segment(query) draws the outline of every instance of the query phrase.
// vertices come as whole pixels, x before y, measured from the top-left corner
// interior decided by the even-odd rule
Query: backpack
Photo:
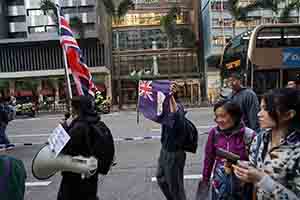
[[[98,168],[97,172],[104,175],[108,174],[109,171],[114,163],[115,157],[115,153],[114,140],[110,130],[106,125],[104,122],[100,121],[96,123],[98,124],[89,124],[91,128],[93,134],[96,134],[94,138],[97,138],[93,141],[91,141],[90,136],[89,138],[87,133],[87,143],[89,150],[90,148],[91,155],[94,155],[98,160]]]
[[[4,104],[0,105],[0,109],[1,121],[5,122],[6,123],[7,123],[13,120],[14,116],[14,112],[12,108],[7,105],[2,105]]]
[[[192,153],[196,153],[198,145],[198,133],[197,129],[193,123],[185,117],[184,118],[183,128],[184,136],[185,136],[184,139],[182,146],[183,150]]]
[[[0,157],[0,192],[1,200],[22,200],[24,199],[25,187],[26,175],[26,171],[24,165],[22,161],[9,156],[5,156],[3,155],[1,156]]]
[[[14,112],[11,106],[5,106],[5,111],[7,115],[8,122],[12,121],[14,118]]]

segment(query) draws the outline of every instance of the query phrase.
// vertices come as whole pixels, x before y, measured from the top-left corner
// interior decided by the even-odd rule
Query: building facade
[[[229,9],[229,5],[227,0],[218,0],[209,2],[210,14],[210,18],[205,18],[210,21],[210,31],[211,35],[210,39],[211,45],[211,50],[207,58],[213,58],[208,68],[210,70],[219,68],[219,64],[220,60],[218,59],[223,53],[226,43],[236,36],[241,35],[239,34],[244,33],[243,35],[247,35],[247,31],[248,32],[258,25],[262,24],[275,23],[279,22],[279,17],[284,7],[287,5],[288,1],[284,2],[280,2],[278,6],[278,12],[277,14],[271,10],[265,9],[259,9],[249,12],[247,16],[246,21],[238,21],[230,14]],[[209,78],[208,91],[209,94],[216,94],[221,86],[221,77],[216,74],[213,77],[212,74]],[[226,67],[228,70],[233,64],[237,67],[244,67],[240,65],[247,62],[241,58],[238,63],[230,61],[223,63],[223,67]],[[299,15],[297,10],[292,10],[289,15],[289,20],[292,22],[299,22]],[[239,3],[240,6],[245,6],[249,4],[255,2],[252,0],[240,0]],[[247,49],[245,46],[245,56]],[[223,71],[225,70],[221,69]]]
[[[212,49],[211,54],[218,55],[222,54],[224,46],[229,40],[238,35],[248,30],[250,30],[260,24],[277,23],[279,22],[279,17],[281,13],[283,8],[287,5],[288,1],[286,2],[280,2],[278,6],[279,8],[277,14],[271,10],[265,9],[259,9],[249,12],[247,21],[236,21],[231,15],[229,11],[229,5],[227,0],[217,0],[210,3],[211,21],[211,36]],[[289,19],[293,22],[299,22],[299,15],[296,9],[290,12]],[[255,1],[251,0],[240,0],[239,5],[244,6]],[[235,20],[235,27],[233,30],[233,23]]]
[[[191,104],[197,104],[201,101],[200,96],[200,74],[197,59],[197,50],[194,45],[189,47],[185,46],[182,35],[177,35],[172,45],[168,47],[168,36],[162,30],[160,22],[161,18],[167,14],[171,8],[176,7],[180,9],[180,13],[176,17],[176,26],[190,29],[197,38],[198,34],[198,27],[197,12],[198,6],[196,5],[197,1],[189,0],[136,0],[134,9],[130,10],[118,23],[113,23],[113,65],[112,76],[114,88],[119,88],[114,90],[116,99],[119,105],[130,104],[135,104],[137,101],[137,82],[131,78],[132,74],[143,71],[149,74],[148,78],[153,79],[164,79],[175,80],[183,86],[181,92],[185,102]],[[156,65],[158,68],[157,75],[153,76]]]
[[[0,0],[0,21],[1,25],[0,34],[0,80],[7,83],[9,87],[4,89],[5,95],[24,96],[32,96],[33,91],[25,87],[28,82],[37,82],[36,92],[42,97],[47,96],[55,97],[56,102],[65,98],[66,90],[63,54],[59,43],[58,28],[53,12],[47,13],[41,10],[40,0]],[[97,14],[97,0],[64,0],[61,6],[66,19],[70,20],[75,17],[81,21],[82,25],[82,33],[78,39],[79,45],[81,47],[85,63],[90,67],[95,82],[99,89],[107,93],[111,97],[110,76],[109,64],[107,65],[107,57],[108,53],[103,42],[99,38],[97,27],[102,21]]]

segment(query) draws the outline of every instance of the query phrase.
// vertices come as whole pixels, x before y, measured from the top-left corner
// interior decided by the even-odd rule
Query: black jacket
[[[183,136],[182,127],[184,122],[184,118],[185,112],[182,105],[178,104],[176,104],[180,106],[179,107],[177,111],[173,113],[168,113],[168,117],[170,122],[170,125],[162,125],[162,135],[161,140],[162,148],[167,151],[170,152],[175,152],[183,149],[181,147],[183,143],[184,134]]]
[[[69,127],[65,128],[71,138],[70,140],[64,148],[62,153],[67,155],[76,156],[80,155],[86,157],[90,157],[91,155],[90,144],[87,144],[91,141],[94,141],[93,137],[96,137],[91,132],[90,124],[95,124],[101,119],[97,114],[93,109],[93,108],[88,106],[88,104],[83,101],[81,107],[81,111],[79,117],[73,120]],[[93,200],[97,200],[97,188],[98,174],[96,174],[91,177],[86,179],[82,179],[80,174],[69,172],[62,172],[63,177],[58,195],[58,200],[71,200],[75,199],[82,200],[80,199]]]
[[[235,102],[239,104],[241,109],[243,113],[243,120],[246,126],[256,131],[260,131],[259,130],[258,116],[257,115],[259,111],[259,102],[257,97],[253,90],[248,88],[240,88],[242,89],[232,95],[231,99]]]

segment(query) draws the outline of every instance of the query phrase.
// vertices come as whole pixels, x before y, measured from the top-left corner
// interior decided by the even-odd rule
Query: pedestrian
[[[283,89],[276,89],[265,94],[262,98],[260,106],[261,110],[258,114],[260,124],[262,131],[254,140],[250,150],[249,163],[240,163],[234,167],[234,171],[237,177],[244,182],[252,183],[255,184],[257,192],[254,197],[258,200],[278,200],[282,199],[293,200],[300,200],[300,121],[300,97],[299,90],[291,88],[285,88]]]
[[[0,94],[0,143],[1,147],[9,148],[14,146],[15,145],[11,144],[6,134],[6,129],[8,124],[10,120],[9,114],[9,109],[7,104],[4,98],[4,95],[2,94]]]
[[[169,120],[173,120],[173,125],[162,125],[162,132],[161,143],[162,145],[158,162],[158,167],[156,176],[158,184],[160,188],[167,200],[186,200],[186,196],[184,188],[184,170],[186,158],[186,152],[179,147],[181,142],[179,138],[182,133],[175,128],[174,124],[183,123],[179,120],[183,120],[184,110],[183,106],[178,102],[177,97],[178,87],[176,83],[172,83],[171,86],[172,95],[170,99],[170,112],[168,116]]]
[[[10,96],[9,105],[8,105],[12,113],[11,112],[12,116],[12,120],[15,119],[16,115],[16,98],[14,96]]]
[[[81,96],[79,97],[73,97],[72,102],[72,116],[73,120],[68,127],[68,123],[64,123],[63,125],[66,130],[71,138],[67,144],[62,151],[63,154],[74,156],[79,156],[88,157],[92,156],[91,151],[87,144],[87,137],[95,138],[94,134],[90,130],[92,129],[91,126],[98,123],[100,119],[95,109],[92,97],[86,96]],[[62,172],[62,178],[58,194],[57,200],[72,200],[77,199],[94,200],[98,200],[97,194],[98,180],[98,173],[96,173],[90,177],[83,179],[81,174],[77,174],[72,172]],[[69,117],[68,114],[64,117]],[[95,140],[94,138],[89,141]]]
[[[297,88],[296,82],[294,81],[288,81],[287,86],[285,87],[290,88]]]
[[[249,88],[242,86],[242,77],[240,74],[236,73],[231,73],[229,77],[229,82],[231,87],[233,91],[231,97],[232,100],[240,105],[243,115],[243,120],[246,126],[258,132],[259,131],[259,127],[257,114],[259,110],[259,102],[257,96],[253,90]]]
[[[230,100],[221,100],[214,105],[215,121],[217,126],[210,129],[207,142],[205,148],[205,154],[203,170],[202,174],[203,178],[199,183],[196,200],[206,199],[210,195],[212,200],[246,200],[247,198],[252,192],[248,185],[242,185],[240,181],[237,179],[232,170],[230,162],[228,162],[223,158],[217,155],[217,150],[222,149],[226,150],[239,156],[241,160],[248,160],[248,151],[256,133],[251,129],[246,127],[242,120],[242,112],[238,104],[233,102]],[[211,194],[208,193],[210,188]],[[210,180],[212,174],[212,182]]]

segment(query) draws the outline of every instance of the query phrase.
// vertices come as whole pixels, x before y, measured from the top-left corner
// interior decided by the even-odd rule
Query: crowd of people
[[[292,200],[300,199],[300,91],[291,83],[285,88],[268,91],[263,96],[260,103],[253,90],[242,86],[241,76],[237,74],[231,74],[228,80],[233,93],[225,99],[219,101],[213,106],[215,126],[210,129],[204,152],[199,152],[204,154],[202,178],[199,182],[195,200],[209,199],[214,200],[250,200],[254,199],[261,200],[279,200],[283,199]],[[159,187],[167,200],[187,200],[184,185],[184,170],[186,158],[186,153],[181,147],[180,142],[182,133],[174,126],[163,124],[162,129],[161,146],[156,177]],[[90,157],[91,153],[82,142],[86,136],[90,134],[90,125],[99,123],[100,119],[95,111],[93,100],[83,97],[73,104],[73,121],[69,122],[67,115],[63,125],[71,137],[71,141],[62,152],[75,156],[83,154]],[[63,172],[61,184],[58,194],[58,200],[84,199],[89,200],[97,200],[97,174],[83,180],[80,174],[69,172]],[[182,123],[182,118],[185,114],[184,108],[176,96],[178,89],[176,84],[171,84],[172,95],[169,101],[170,108],[168,118],[176,124]],[[236,161],[219,154],[220,149],[239,157]],[[5,144],[10,144],[4,133],[0,132],[1,138]],[[8,124],[1,119],[1,127],[5,128]],[[84,125],[77,124],[84,121]]]

